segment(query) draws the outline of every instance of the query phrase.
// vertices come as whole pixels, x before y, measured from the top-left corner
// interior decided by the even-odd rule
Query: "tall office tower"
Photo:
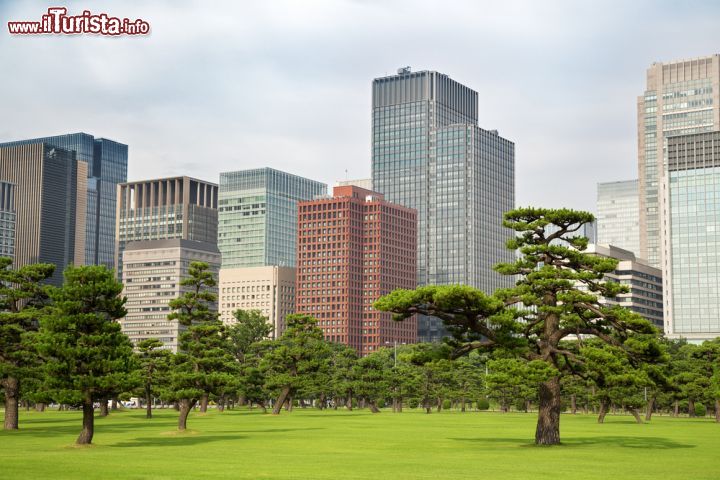
[[[172,312],[168,303],[190,289],[182,286],[180,282],[187,277],[190,264],[195,261],[208,263],[211,271],[217,280],[220,263],[220,255],[214,243],[199,242],[177,238],[170,239],[130,242],[125,245],[123,256],[123,293],[127,298],[126,309],[128,314],[120,322],[122,330],[134,344],[149,338],[157,338],[165,344],[164,348],[177,352],[179,335],[186,329],[175,320],[168,320],[167,316]],[[208,289],[217,295],[218,287]]]
[[[612,245],[632,252],[638,256],[640,251],[639,208],[638,180],[631,180],[602,183],[598,183],[597,188],[597,243]]]
[[[599,302],[609,305],[619,305],[629,309],[641,315],[660,329],[664,329],[663,312],[662,271],[658,268],[650,266],[646,261],[636,257],[633,252],[611,245],[590,244],[585,252],[589,254],[618,260],[618,265],[614,271],[605,275],[605,280],[623,284],[629,287],[629,292],[621,294],[614,298],[602,297]],[[585,289],[584,284],[581,288]]]
[[[491,268],[496,263],[514,261],[514,254],[505,247],[506,241],[512,237],[512,232],[502,226],[503,213],[514,208],[514,144],[498,135],[496,130],[487,131],[478,127],[478,93],[444,75],[432,71],[411,72],[409,68],[403,68],[396,75],[374,79],[372,89],[372,177],[374,189],[383,194],[389,201],[415,209],[418,213],[418,249],[417,284],[466,284],[488,292],[512,285],[512,278],[498,274]],[[422,341],[438,341],[445,333],[440,320],[423,317],[419,319],[419,336]]]
[[[665,302],[665,334],[675,338],[682,337],[692,340],[702,340],[714,338],[720,335],[720,131],[671,137],[666,140],[666,170],[661,194],[665,216],[662,233],[664,298]]]
[[[294,267],[297,218],[297,202],[313,199],[318,196],[327,195],[327,184],[268,168],[220,173],[218,246],[222,254],[222,268],[239,268],[261,266],[277,266]]]
[[[285,330],[285,317],[295,312],[296,269],[292,267],[264,266],[260,267],[234,268],[224,268],[220,270],[219,293],[219,303],[220,318],[225,324],[230,325],[237,322],[232,313],[237,310],[258,310],[266,317],[274,329],[269,338],[278,338]]]
[[[654,63],[647,71],[647,83],[644,95],[638,98],[638,151],[640,206],[640,256],[655,266],[661,266],[660,230],[663,223],[659,190],[664,179],[663,158],[664,141],[668,136],[706,132],[720,129],[720,54],[705,57],[668,63]]]
[[[298,236],[296,308],[298,312],[310,314],[317,318],[327,340],[349,345],[363,356],[394,342],[401,343],[415,343],[417,339],[417,326],[414,318],[399,322],[392,321],[391,314],[373,309],[372,305],[381,296],[399,288],[415,288],[416,264],[417,215],[414,210],[385,201],[381,194],[353,186],[334,187],[333,197],[298,203]]]
[[[15,248],[16,216],[15,199],[15,184],[8,182],[0,181],[0,257],[5,257],[14,258]]]
[[[123,183],[117,187],[116,240],[115,267],[118,273],[118,278],[122,278],[123,253],[126,243],[136,241],[174,239],[181,239],[201,242],[217,245],[217,208],[218,188],[216,184],[183,176]]]
[[[15,226],[15,266],[18,267],[39,262],[56,264],[56,269],[49,282],[58,286],[62,284],[64,267],[71,264],[83,265],[85,257],[85,234],[87,187],[87,163],[76,160],[76,153],[45,143],[37,143],[5,147],[0,147],[0,180],[14,184]]]
[[[114,266],[116,195],[116,185],[127,180],[128,146],[108,139],[94,137],[85,133],[76,133],[3,143],[0,146],[13,146],[37,143],[47,143],[71,151],[75,151],[77,160],[87,164],[87,204],[84,260],[78,259],[76,263],[104,265],[110,268]]]

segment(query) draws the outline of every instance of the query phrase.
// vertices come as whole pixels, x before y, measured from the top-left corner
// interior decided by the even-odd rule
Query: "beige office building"
[[[120,320],[122,331],[136,344],[143,339],[156,338],[162,341],[167,349],[177,353],[179,335],[185,328],[179,325],[177,321],[171,321],[166,318],[171,312],[169,302],[188,290],[180,285],[181,280],[187,277],[190,263],[196,261],[209,263],[212,272],[217,276],[220,266],[220,254],[215,244],[181,239],[168,239],[126,243],[124,251],[123,260],[123,276],[124,294],[127,298],[126,308],[128,313],[124,319]],[[210,290],[217,294],[217,287]]]
[[[639,256],[648,260],[651,265],[660,267],[662,254],[660,236],[660,230],[664,222],[660,187],[664,179],[663,156],[664,143],[667,137],[706,132],[720,129],[720,55],[716,54],[710,56],[666,63],[653,63],[647,71],[646,89],[643,96],[638,97],[638,154],[640,205],[640,247]]]
[[[85,243],[87,199],[87,163],[77,160],[75,152],[40,142],[31,144],[0,147],[0,181],[14,184],[15,234],[13,249],[15,267],[36,263],[53,263],[57,268],[48,283],[62,285],[64,268],[69,265],[83,265],[85,258]]]
[[[259,310],[272,323],[274,330],[270,337],[277,338],[285,330],[285,317],[295,312],[295,295],[296,269],[291,267],[266,266],[242,268],[224,268],[220,270],[219,297],[221,321],[227,325],[235,323],[233,312],[238,309],[247,310]]]

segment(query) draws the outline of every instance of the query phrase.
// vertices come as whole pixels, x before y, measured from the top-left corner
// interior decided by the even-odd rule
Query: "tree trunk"
[[[206,413],[207,411],[209,400],[209,395],[206,391],[201,397],[200,403],[200,407],[199,412],[202,413]]]
[[[572,394],[570,398],[571,404],[571,414],[575,415],[576,413],[577,415],[577,404],[576,395],[574,394]]]
[[[674,404],[673,411],[673,415],[674,417],[678,417],[679,415],[679,401],[675,399]]]
[[[82,445],[91,444],[94,434],[94,408],[92,398],[87,394],[82,404],[83,416],[82,429],[81,433],[77,439],[75,444]],[[107,403],[105,403],[106,407]]]
[[[152,399],[151,390],[149,386],[146,386],[145,389],[146,414],[146,419],[151,419],[152,417]]]
[[[720,399],[716,399],[715,402],[715,421],[718,423],[720,423]]]
[[[377,403],[373,400],[368,400],[367,403],[369,410],[373,413],[380,413],[380,411],[376,404]]]
[[[693,399],[688,399],[688,413],[689,417],[694,417],[696,416],[695,411],[695,403]]]
[[[463,396],[460,401],[461,403],[461,412],[466,412],[466,398]]]
[[[649,421],[651,420],[654,408],[655,400],[655,396],[651,396],[648,400],[646,408],[645,421]]]
[[[288,412],[292,412],[293,411],[294,403],[294,399],[293,395],[289,395],[287,401],[287,410]]]
[[[217,401],[217,410],[220,412],[224,412],[225,406],[225,397],[224,395],[220,395]]]
[[[438,398],[436,402],[436,411],[439,412],[442,410],[442,399],[440,398]]]
[[[35,407],[37,412],[39,412],[41,413],[45,411],[47,405],[45,404],[47,403],[39,402],[41,403],[36,403]]]
[[[600,403],[600,406],[598,419],[598,423],[602,424],[608,411],[609,405],[609,401],[606,399],[602,399]]]
[[[560,443],[560,423],[561,391],[559,377],[554,377],[540,385],[539,392],[539,402],[538,419],[535,440],[536,445],[556,445]]]
[[[12,377],[8,377],[2,381],[2,385],[4,388],[5,398],[4,430],[17,430],[19,426],[18,395],[19,397],[19,379]]]
[[[100,399],[100,417],[104,417],[108,416],[108,401],[107,397],[104,397]]]
[[[179,400],[179,407],[178,430],[181,431],[185,431],[187,427],[187,419],[190,412],[196,404],[196,399],[190,399],[186,398]]]
[[[353,394],[349,393],[346,399],[346,401],[345,405],[348,410],[351,411],[353,410],[352,401],[352,395]]]
[[[111,410],[115,411],[116,410],[118,409],[118,403],[117,396],[113,396],[111,400]]]
[[[290,393],[290,386],[284,386],[274,404],[272,414],[275,415],[279,415],[282,408],[288,397]]]
[[[401,395],[397,400],[397,410],[396,408],[397,413],[402,413],[403,409],[403,398]]]
[[[643,422],[641,418],[637,409],[635,408],[628,408],[627,410],[632,414],[638,424],[642,424]]]

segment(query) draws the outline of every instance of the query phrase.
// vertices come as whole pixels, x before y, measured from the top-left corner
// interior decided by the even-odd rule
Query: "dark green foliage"
[[[24,266],[16,270],[12,270],[12,259],[1,257],[0,262],[0,386],[4,392],[5,412],[4,429],[18,429],[18,403],[21,392],[21,379],[32,377],[38,362],[32,339],[28,334],[36,331],[48,299],[46,288],[43,282],[53,274],[56,266],[48,264],[37,264]]]
[[[489,409],[490,408],[490,404],[488,400],[486,399],[481,399],[477,400],[477,409],[481,411],[485,411]]]
[[[192,262],[187,277],[181,281],[181,285],[189,290],[170,302],[170,307],[176,310],[167,317],[177,321],[188,329],[179,336],[179,351],[173,358],[173,366],[169,380],[169,390],[180,405],[178,428],[181,432],[186,429],[187,416],[196,403],[201,400],[201,411],[206,410],[210,395],[223,396],[236,380],[239,368],[238,362],[233,355],[235,350],[225,328],[218,319],[218,313],[213,309],[218,296],[208,290],[216,285],[216,281],[206,262]]]
[[[286,330],[278,340],[268,343],[266,351],[261,363],[261,367],[266,377],[266,387],[278,393],[273,410],[273,414],[279,414],[282,407],[286,402],[291,400],[297,391],[304,389],[310,389],[317,379],[316,375],[331,356],[331,351],[327,343],[323,339],[322,329],[318,328],[316,319],[308,315],[295,314],[286,316]]]
[[[114,279],[114,273],[103,266],[89,266],[75,267],[69,266],[64,273],[65,281],[62,287],[49,289],[54,305],[42,319],[38,338],[38,350],[45,361],[46,387],[54,399],[65,404],[82,405],[84,415],[83,430],[76,443],[80,444],[91,443],[93,435],[93,402],[102,400],[108,392],[121,392],[133,387],[133,371],[136,367],[129,339],[122,332],[116,320],[125,316],[125,298],[120,296],[122,285]]]
[[[246,401],[259,404],[264,408],[268,394],[264,387],[265,379],[262,371],[259,367],[261,356],[265,353],[261,342],[272,334],[273,327],[265,316],[258,310],[245,311],[240,309],[233,312],[236,322],[225,330],[231,346],[233,355],[238,362],[239,376],[237,377],[236,388],[237,393]]]
[[[656,329],[641,316],[624,308],[607,306],[599,302],[597,295],[611,297],[627,291],[627,287],[615,282],[604,281],[604,275],[616,268],[618,261],[584,254],[588,239],[574,234],[586,223],[593,221],[593,214],[564,209],[556,210],[532,208],[520,208],[505,214],[504,225],[518,234],[508,242],[508,247],[522,254],[516,262],[495,266],[500,274],[518,276],[515,287],[498,291],[493,297],[466,286],[427,286],[412,291],[398,290],[378,300],[374,306],[379,310],[393,312],[398,320],[417,314],[431,315],[442,319],[452,336],[455,357],[477,348],[503,348],[528,361],[543,361],[558,374],[539,384],[539,408],[536,444],[551,445],[560,443],[561,377],[580,372],[583,360],[560,342],[568,336],[591,335],[618,347],[623,355],[636,356],[637,345],[624,345],[631,333],[657,334]],[[647,361],[655,349],[647,345],[641,356]],[[546,233],[548,225],[557,227],[553,233]]]
[[[152,418],[152,400],[153,396],[160,395],[161,390],[167,383],[167,378],[172,360],[172,353],[168,350],[163,348],[163,344],[160,340],[153,338],[140,341],[137,345],[137,351],[138,367],[137,374],[139,377],[138,383],[140,384],[143,397],[146,403],[146,418]]]

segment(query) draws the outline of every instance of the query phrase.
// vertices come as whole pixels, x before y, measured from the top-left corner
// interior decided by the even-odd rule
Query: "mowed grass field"
[[[534,447],[533,442],[536,414],[477,412],[444,412],[427,415],[417,410],[396,414],[387,411],[374,415],[366,411],[322,411],[297,409],[276,417],[244,409],[190,415],[187,434],[175,433],[177,413],[172,410],[157,410],[155,419],[145,420],[143,411],[133,410],[112,413],[108,418],[97,418],[94,446],[76,448],[73,443],[81,427],[80,412],[21,412],[21,431],[11,432],[0,431],[0,479],[16,479],[358,479],[695,479],[720,479],[720,425],[711,420],[656,417],[649,423],[637,425],[628,416],[609,416],[604,425],[598,425],[594,416],[563,415],[561,428],[563,445],[556,447]]]

